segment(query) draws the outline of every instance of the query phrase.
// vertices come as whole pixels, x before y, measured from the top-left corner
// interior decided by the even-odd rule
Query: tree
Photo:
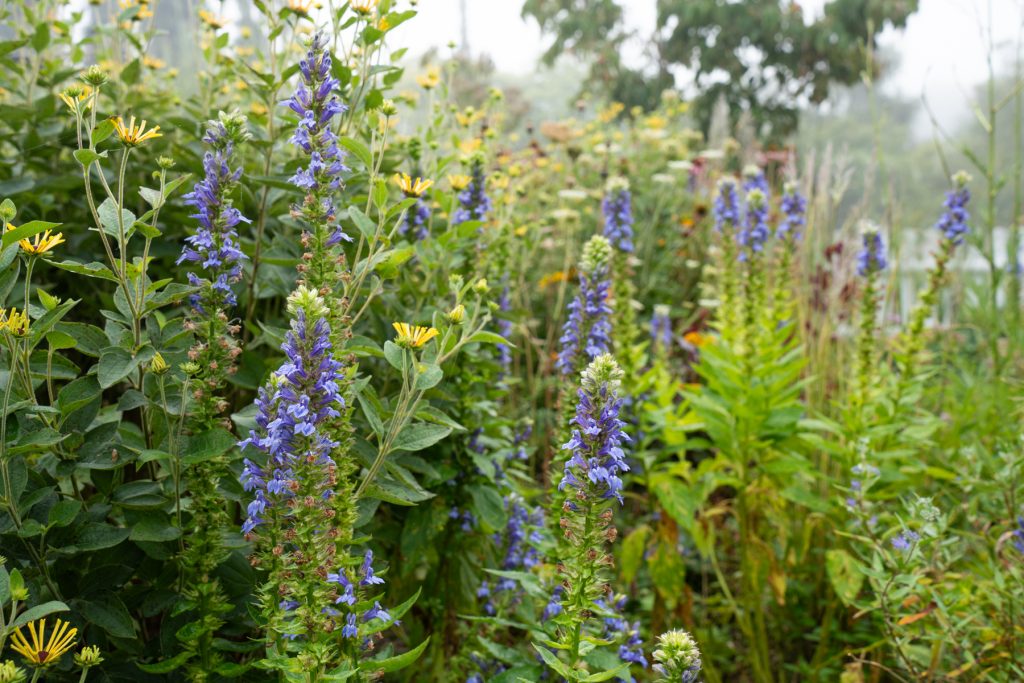
[[[917,9],[918,0],[830,0],[819,17],[809,20],[795,0],[657,0],[657,31],[651,38],[651,62],[646,70],[630,71],[621,62],[618,49],[631,34],[623,28],[623,10],[618,0],[525,0],[523,14],[534,18],[554,39],[544,57],[549,63],[565,50],[593,59],[591,78],[607,84],[655,72],[655,82],[664,82],[667,75],[690,75],[697,91],[695,115],[706,131],[715,101],[722,95],[734,113],[749,111],[760,134],[777,139],[792,134],[798,123],[797,111],[802,105],[824,101],[832,83],[850,84],[857,81],[864,68],[863,47],[888,26],[903,27],[910,14]],[[625,87],[608,89],[629,92]],[[636,100],[627,104],[648,104]]]

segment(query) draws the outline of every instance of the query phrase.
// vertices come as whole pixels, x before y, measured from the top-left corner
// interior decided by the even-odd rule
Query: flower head
[[[57,662],[59,658],[73,647],[78,631],[67,622],[57,618],[49,637],[46,637],[46,618],[38,621],[28,622],[27,627],[31,640],[26,638],[22,628],[17,628],[11,637],[13,650],[25,657],[29,664],[38,667],[47,667]]]
[[[610,317],[612,309],[608,302],[611,284],[607,274],[612,247],[606,237],[596,234],[586,244],[581,258],[579,279],[580,287],[579,293],[569,305],[569,315],[563,327],[563,333],[560,339],[561,348],[556,365],[564,375],[574,374],[584,362],[588,362],[609,350],[612,327]]]
[[[350,8],[358,14],[365,16],[371,14],[375,9],[379,2],[379,0],[350,0]]]
[[[424,345],[439,334],[438,330],[432,327],[415,326],[408,323],[400,322],[394,322],[393,327],[398,334],[396,340],[396,344],[403,347],[410,348],[418,348]]]
[[[658,648],[653,653],[653,658],[657,664],[652,668],[662,676],[662,681],[677,683],[695,683],[702,665],[700,651],[695,641],[689,633],[680,629],[668,631],[658,637]]]
[[[84,646],[80,652],[75,654],[73,658],[76,665],[82,668],[89,668],[97,666],[103,662],[99,646]]]
[[[606,499],[613,497],[622,502],[622,482],[618,474],[629,470],[621,444],[630,439],[621,428],[625,425],[619,418],[622,401],[617,394],[624,374],[610,354],[596,356],[582,373],[572,437],[562,448],[571,451],[572,455],[565,463],[564,476],[559,486],[560,490],[571,487],[591,497]]]
[[[432,180],[416,177],[414,180],[409,174],[403,173],[395,173],[393,180],[406,197],[420,198],[433,184]]]
[[[862,248],[857,257],[857,272],[862,277],[882,271],[887,267],[886,250],[879,228],[872,224],[867,224],[862,231]]]
[[[24,253],[32,255],[41,255],[50,251],[55,247],[65,242],[62,232],[52,233],[52,230],[47,230],[42,233],[39,233],[30,238],[23,239],[19,241],[19,245]],[[17,227],[12,224],[8,223],[7,231],[12,231]]]
[[[0,683],[24,683],[27,677],[25,671],[16,665],[13,661],[8,660],[0,663]]]
[[[633,232],[632,227],[633,219],[631,205],[631,198],[628,181],[620,177],[613,177],[608,181],[604,198],[602,202],[602,209],[604,216],[604,236],[621,251],[630,253],[633,249]]]
[[[430,66],[424,73],[417,76],[416,81],[421,87],[427,90],[430,90],[436,87],[440,84],[441,76],[440,69],[435,66]]]
[[[807,200],[799,191],[795,183],[786,183],[780,206],[783,216],[777,228],[776,235],[781,240],[791,239],[798,240],[801,236],[801,230],[806,223]]]
[[[969,230],[968,221],[970,216],[966,208],[971,196],[967,186],[970,181],[970,175],[962,171],[953,176],[954,189],[948,192],[944,204],[944,212],[934,227],[942,232],[944,238],[956,245],[962,244],[965,236]]]
[[[463,174],[453,174],[446,177],[452,189],[458,192],[460,192],[468,186],[472,180],[471,176]]]
[[[92,88],[87,85],[72,84],[63,90],[59,96],[68,108],[73,112],[86,110],[92,106]]]
[[[28,333],[29,325],[29,318],[26,311],[19,312],[17,309],[12,307],[9,312],[0,308],[0,330],[5,330],[16,336],[24,336]]]
[[[122,117],[118,116],[115,121],[115,130],[123,145],[130,147],[135,147],[149,140],[163,136],[160,132],[160,126],[156,126],[146,131],[147,121],[143,119],[140,124],[136,125],[136,119],[133,115],[126,126]]]
[[[200,9],[198,13],[199,18],[205,25],[214,30],[217,30],[224,27],[225,23],[224,19],[218,17],[208,10]]]

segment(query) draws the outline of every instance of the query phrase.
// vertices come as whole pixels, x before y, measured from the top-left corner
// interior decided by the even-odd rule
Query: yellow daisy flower
[[[314,0],[288,0],[288,9],[297,14],[304,16],[309,16],[310,12],[316,4]]]
[[[223,19],[216,16],[211,12],[202,8],[198,13],[200,20],[209,27],[216,30],[224,27],[225,23]]]
[[[438,330],[432,327],[415,326],[402,322],[394,322],[393,327],[398,334],[396,342],[399,346],[406,347],[421,347],[439,334]]]
[[[440,84],[441,76],[440,70],[437,66],[432,66],[427,69],[425,73],[416,77],[416,82],[423,88],[427,90],[433,89]]]
[[[146,130],[147,120],[142,120],[141,124],[136,127],[136,118],[132,116],[128,125],[126,126],[122,117],[118,116],[115,122],[115,128],[117,133],[123,144],[130,147],[138,146],[142,143],[154,138],[163,136],[159,131],[161,126],[155,126],[147,132]]]
[[[416,177],[415,180],[408,174],[402,173],[396,173],[393,179],[403,193],[408,197],[421,197],[433,184],[432,180]]]
[[[75,84],[67,88],[59,94],[60,99],[64,102],[69,109],[76,112],[76,104],[86,110],[91,107],[92,101],[90,97],[92,93],[92,88],[86,85],[81,85]]]
[[[77,628],[71,627],[68,622],[63,622],[58,618],[48,641],[46,637],[46,618],[36,622],[31,622],[27,625],[31,638],[30,643],[19,627],[12,636],[12,648],[27,659],[31,665],[39,667],[49,666],[55,662],[75,645],[75,639],[77,635]]]
[[[53,234],[51,230],[47,230],[42,233],[37,234],[31,238],[22,239],[18,242],[21,248],[25,253],[33,255],[41,255],[46,253],[65,241],[61,232]],[[7,232],[17,229],[15,225],[8,223]]]
[[[372,13],[380,0],[351,0],[350,6],[353,11],[361,15],[368,15]]]
[[[458,191],[464,190],[470,183],[472,179],[469,175],[461,174],[456,174],[452,175],[448,175],[447,179],[453,190]]]
[[[16,336],[24,336],[28,333],[29,323],[28,313],[24,311],[20,312],[15,308],[12,307],[8,312],[0,308],[0,331],[5,330]]]

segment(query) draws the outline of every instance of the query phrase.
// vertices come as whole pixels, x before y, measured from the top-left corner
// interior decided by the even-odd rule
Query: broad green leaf
[[[424,423],[414,423],[406,426],[396,437],[392,451],[417,451],[428,447],[448,436],[451,432],[451,428],[443,425]]]
[[[30,238],[47,230],[52,230],[63,224],[36,220],[24,224],[12,230],[5,232],[2,237],[2,247],[5,249],[9,246],[21,240]]]

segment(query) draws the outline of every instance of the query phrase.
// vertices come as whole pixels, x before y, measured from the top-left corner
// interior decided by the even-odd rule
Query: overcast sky
[[[884,87],[905,96],[918,98],[924,90],[938,111],[945,112],[947,120],[966,111],[965,94],[986,77],[987,30],[991,11],[992,38],[1006,65],[1015,53],[1024,18],[1024,0],[920,0],[920,8],[910,19],[905,31],[887,31],[880,39],[880,46],[893,49],[900,56],[900,63]],[[521,2],[509,0],[467,0],[470,48],[474,54],[485,53],[491,56],[500,70],[520,74],[527,74],[535,70],[544,42],[536,23],[520,18]],[[396,30],[394,44],[408,45],[413,54],[460,39],[459,0],[418,0],[419,17]],[[628,23],[643,36],[654,30],[656,0],[622,0]],[[808,15],[820,12],[826,0],[803,0],[801,4]]]

